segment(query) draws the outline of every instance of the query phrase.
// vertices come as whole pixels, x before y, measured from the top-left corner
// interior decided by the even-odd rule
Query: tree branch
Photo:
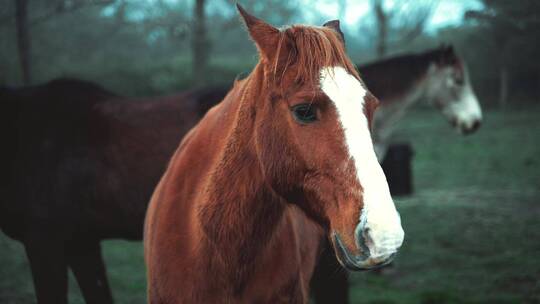
[[[112,4],[116,1],[114,0],[78,0],[76,1],[59,1],[56,6],[48,12],[40,16],[35,17],[31,20],[29,20],[29,26],[33,26],[40,23],[45,22],[54,17],[65,14],[74,12],[83,8],[91,6],[100,6]],[[0,26],[5,26],[11,24],[15,18],[15,14],[14,13],[0,17]]]

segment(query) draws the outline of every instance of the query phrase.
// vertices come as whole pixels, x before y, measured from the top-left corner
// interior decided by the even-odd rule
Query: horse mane
[[[440,66],[455,66],[459,69],[462,69],[462,64],[460,58],[456,55],[451,47],[440,47],[428,50],[421,53],[412,53],[395,56],[385,59],[357,66],[364,81],[372,93],[384,102],[388,97],[400,95],[404,93],[422,79],[431,64],[435,63]]]
[[[275,79],[280,80],[287,70],[293,66],[297,69],[294,75],[294,81],[298,83],[303,83],[310,82],[314,85],[318,85],[319,77],[321,68],[332,66],[341,66],[355,77],[360,80],[358,73],[354,65],[346,54],[345,46],[338,33],[332,29],[327,27],[319,27],[295,25],[281,30],[281,34],[278,45],[278,53],[272,64],[272,75]]]
[[[378,67],[391,66],[401,66],[410,62],[414,62],[423,61],[431,63],[436,63],[440,65],[447,65],[458,64],[460,61],[459,57],[456,55],[452,49],[444,46],[431,49],[418,53],[407,53],[390,57],[361,65],[357,65],[360,70],[360,68],[365,69]]]

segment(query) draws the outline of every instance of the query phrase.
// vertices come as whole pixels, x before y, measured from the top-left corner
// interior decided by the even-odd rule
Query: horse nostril
[[[367,228],[359,229],[356,232],[356,239],[357,245],[362,252],[362,255],[366,258],[370,256],[369,244],[372,242],[370,235],[370,229],[366,227]]]

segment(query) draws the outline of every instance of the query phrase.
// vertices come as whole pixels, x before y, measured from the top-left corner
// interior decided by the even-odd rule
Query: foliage
[[[473,43],[472,47],[478,49],[491,50],[489,57],[494,64],[500,68],[509,68],[512,80],[510,86],[513,92],[526,92],[530,94],[521,94],[517,97],[529,96],[535,98],[540,97],[540,63],[534,59],[540,51],[540,42],[537,38],[540,34],[540,2],[532,0],[523,0],[518,3],[501,0],[484,0],[485,9],[481,11],[468,11],[465,16],[476,29],[482,37],[477,43]]]
[[[193,1],[179,0],[174,1],[164,0],[143,1],[133,0],[54,0],[50,1],[30,0],[29,11],[33,83],[41,83],[56,77],[72,76],[95,81],[121,94],[138,95],[162,94],[193,86],[191,52],[193,13]],[[463,25],[444,28],[436,32],[422,30],[415,39],[404,39],[426,20],[416,16],[429,16],[430,9],[436,10],[436,0],[424,0],[420,2],[405,1],[385,8],[392,16],[389,26],[388,55],[413,51],[419,52],[442,43],[453,43],[468,63],[474,86],[484,104],[493,99],[499,85],[499,67],[503,61],[510,70],[510,96],[520,102],[537,100],[540,96],[540,61],[534,59],[540,51],[540,44],[536,38],[540,35],[540,2],[533,0],[515,2],[502,0],[484,0],[484,9],[468,13]],[[217,82],[229,83],[239,74],[246,71],[256,61],[256,51],[236,13],[232,0],[207,1],[209,69],[206,73],[210,84]],[[244,0],[240,2],[257,15],[276,25],[306,22],[321,24],[332,16],[308,8],[315,7],[316,0],[293,1],[279,0],[266,1]],[[0,0],[0,85],[20,85],[21,79],[13,15],[14,7],[12,0]],[[343,24],[348,51],[355,62],[363,63],[376,59],[375,46],[377,40],[375,18],[372,14],[354,24]],[[340,0],[338,14],[344,16],[351,1]]]

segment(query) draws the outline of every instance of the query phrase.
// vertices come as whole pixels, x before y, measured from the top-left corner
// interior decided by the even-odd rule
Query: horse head
[[[258,50],[261,59],[255,71],[259,71],[259,78],[253,75],[247,85],[258,89],[245,91],[242,97],[245,103],[249,100],[256,104],[252,112],[242,114],[254,116],[253,142],[261,171],[267,185],[288,203],[298,206],[310,218],[324,228],[342,265],[351,270],[369,269],[389,262],[397,252],[403,241],[404,235],[399,216],[391,197],[385,176],[377,160],[372,143],[370,126],[378,101],[366,88],[345,51],[344,40],[337,21],[328,22],[324,26],[318,27],[296,25],[279,29],[249,14],[239,6],[239,11]]]
[[[470,77],[466,66],[462,59],[457,56],[452,46],[443,46],[434,52],[433,62],[428,71],[427,84],[427,97],[435,106],[441,110],[443,114],[457,130],[463,134],[468,134],[477,130],[481,124],[482,118],[482,113],[480,105],[470,83]]]

